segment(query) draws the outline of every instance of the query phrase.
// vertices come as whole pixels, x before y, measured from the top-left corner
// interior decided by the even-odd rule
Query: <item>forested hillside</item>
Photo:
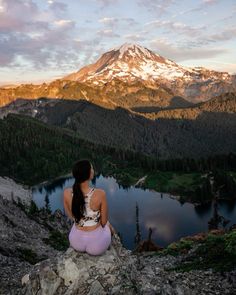
[[[34,183],[38,181],[45,180],[70,172],[73,162],[81,158],[88,158],[93,161],[97,174],[110,166],[115,166],[115,162],[122,163],[121,166],[127,164],[126,159],[131,167],[133,165],[139,166],[147,164],[153,162],[149,158],[137,153],[125,149],[121,150],[116,148],[92,143],[82,139],[75,133],[70,130],[48,125],[36,119],[21,115],[15,114],[10,114],[0,121],[0,176],[8,176],[22,182],[30,184]]]
[[[195,159],[216,154],[227,154],[231,152],[236,152],[236,95],[231,93],[218,97],[194,107],[190,107],[147,113],[136,112],[119,107],[113,110],[102,107],[84,100],[77,101],[73,100],[47,99],[43,98],[36,100],[18,100],[5,107],[0,110],[0,116],[3,116],[10,112],[27,114],[49,124],[69,128],[77,133],[83,139],[99,144],[103,144],[121,149],[125,148],[149,155],[159,159],[170,159],[191,157]]]
[[[93,162],[97,176],[101,173],[105,176],[112,176],[116,178],[117,182],[126,187],[133,185],[143,176],[148,175],[143,186],[159,191],[173,193],[177,193],[186,197],[181,200],[188,200],[196,202],[201,201],[205,201],[213,197],[210,185],[210,177],[214,176],[216,190],[220,189],[220,195],[224,198],[234,198],[236,193],[236,155],[232,153],[217,155],[206,158],[190,158],[167,160],[162,160],[135,152],[124,147],[121,149],[116,146],[108,146],[87,141],[83,139],[71,130],[54,126],[50,126],[31,117],[15,114],[10,114],[0,121],[0,176],[8,176],[16,180],[30,185],[35,184],[44,180],[48,180],[64,174],[70,173],[72,165],[76,160],[83,158],[88,158]],[[213,174],[208,172],[213,171]]]

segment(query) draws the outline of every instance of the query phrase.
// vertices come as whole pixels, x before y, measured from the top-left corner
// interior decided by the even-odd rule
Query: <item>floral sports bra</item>
[[[95,211],[90,208],[90,201],[93,193],[95,189],[96,188],[92,188],[89,193],[86,194],[87,197],[85,197],[85,208],[84,217],[82,217],[78,223],[75,223],[78,225],[82,227],[85,226],[91,226],[95,225],[99,222],[100,218],[100,210],[97,210]],[[73,195],[73,190],[72,192],[72,197]]]

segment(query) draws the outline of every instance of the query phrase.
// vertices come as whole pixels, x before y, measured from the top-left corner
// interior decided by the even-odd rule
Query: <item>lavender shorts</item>
[[[100,255],[104,253],[108,248],[111,242],[111,232],[108,224],[106,224],[103,228],[101,225],[94,230],[88,231],[81,230],[76,227],[74,223],[69,234],[69,238],[70,246],[76,250],[80,252],[86,252],[91,255]]]

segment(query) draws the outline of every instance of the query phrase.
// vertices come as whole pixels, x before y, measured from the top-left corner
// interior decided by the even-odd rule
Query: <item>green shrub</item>
[[[188,258],[188,261],[185,261],[174,268],[169,270],[188,271],[194,269],[207,269],[211,268],[215,271],[228,271],[232,270],[236,268],[236,232],[234,229],[233,231],[220,235],[215,235],[210,232],[203,243],[197,248],[195,252],[192,256]]]
[[[44,238],[43,241],[47,244],[51,246],[55,249],[60,251],[64,251],[69,247],[69,243],[67,235],[62,233],[61,232],[57,230],[54,230],[50,232],[49,238]]]
[[[17,248],[18,254],[19,252],[19,257],[23,260],[28,262],[33,265],[42,260],[42,258],[40,259],[36,253],[30,249],[26,248]]]

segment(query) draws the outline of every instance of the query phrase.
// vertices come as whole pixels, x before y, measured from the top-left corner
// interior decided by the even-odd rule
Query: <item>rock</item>
[[[20,200],[22,203],[29,204],[32,199],[32,192],[31,188],[25,185],[20,184],[16,183],[13,179],[6,177],[0,177],[0,195],[5,199],[12,201],[12,200],[16,201]]]
[[[132,255],[130,250],[124,248],[121,243],[118,234],[113,234],[111,246],[103,255],[93,256],[85,252],[84,253],[75,251],[73,248],[69,247],[65,253],[57,255],[54,259],[48,259],[35,265],[32,270],[28,275],[30,280],[24,280],[23,292],[25,295],[30,294],[35,294],[39,290],[41,291],[38,294],[52,295],[57,294],[77,294],[78,290],[80,290],[80,294],[107,294],[107,292],[112,292],[114,293],[121,289],[120,284],[122,283],[126,283],[126,285],[132,285],[133,276],[124,277],[124,273],[128,273],[131,274],[133,268],[132,266],[136,264],[136,256]]]
[[[59,240],[59,244],[63,244],[62,239],[66,238],[70,228],[61,211],[51,214],[45,210],[29,215],[23,207],[8,199],[0,196],[0,233],[1,237],[0,252],[0,294],[9,295],[51,295],[55,294],[60,295],[110,294],[117,295],[149,294],[176,295],[236,294],[236,269],[229,272],[215,272],[211,269],[205,270],[193,270],[186,272],[179,272],[171,269],[181,262],[188,261],[205,238],[205,234],[201,233],[194,237],[187,237],[199,243],[186,253],[176,256],[160,254],[152,248],[151,231],[148,240],[147,252],[136,252],[124,248],[117,233],[112,236],[112,243],[106,252],[99,256],[92,256],[86,253],[77,252],[66,244],[62,252],[53,247],[51,235],[51,230],[56,233],[54,242]],[[221,234],[221,231],[213,231],[214,234]]]
[[[67,235],[69,229],[64,225],[64,221],[60,222],[59,215],[55,221],[51,219],[51,215],[47,216],[45,211],[38,214],[34,213],[31,217],[27,215],[23,202],[19,205],[6,197],[0,196],[0,235],[1,239],[0,248],[0,294],[6,295],[9,289],[12,294],[17,294],[19,288],[21,288],[21,283],[26,284],[30,277],[24,276],[22,279],[22,276],[31,270],[33,264],[50,257],[52,258],[56,255],[61,252],[45,241],[45,238],[50,240],[50,228],[57,229],[57,232],[61,232]]]
[[[27,284],[27,283],[29,280],[29,274],[27,274],[23,277],[22,278],[21,282],[22,284],[23,285]]]
[[[95,295],[99,294],[101,295],[105,295],[106,293],[103,288],[99,281],[97,280],[95,280],[92,284],[89,292],[88,295]]]

